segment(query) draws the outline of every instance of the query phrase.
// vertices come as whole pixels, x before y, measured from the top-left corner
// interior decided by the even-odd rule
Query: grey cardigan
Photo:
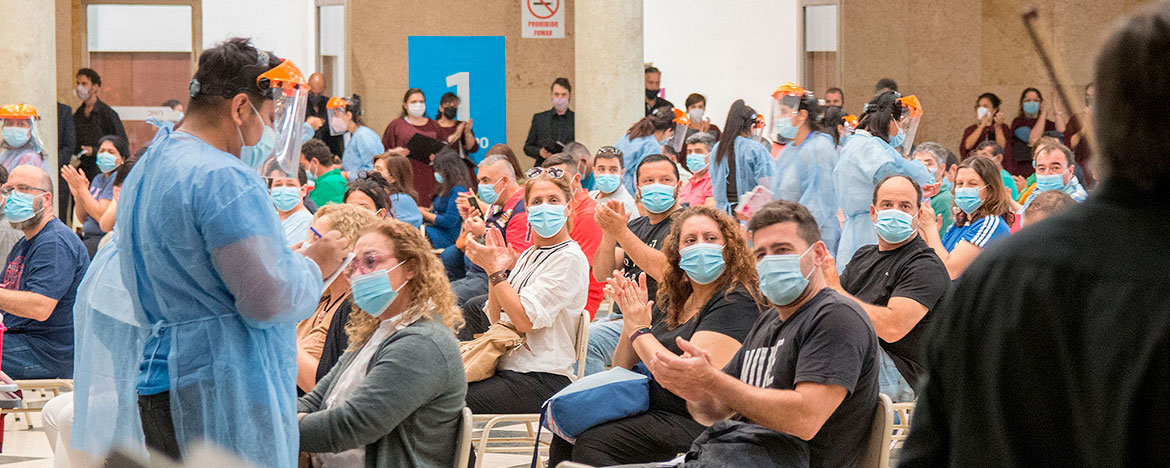
[[[324,399],[343,370],[348,367],[357,353],[346,352],[335,367],[309,393],[298,400],[298,413],[307,413],[299,422],[301,451],[317,453],[334,453],[362,446],[366,447],[365,467],[448,467],[454,464],[461,412],[464,407],[467,384],[458,344],[452,331],[435,319],[423,319],[390,335],[375,352],[362,382],[342,405],[328,410],[323,409]]]

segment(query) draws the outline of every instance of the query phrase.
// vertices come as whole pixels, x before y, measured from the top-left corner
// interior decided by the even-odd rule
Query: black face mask
[[[454,120],[456,117],[458,109],[455,107],[447,107],[442,109],[442,115],[448,119]]]
[[[650,90],[652,89],[646,89],[645,92],[646,99],[652,100],[657,98],[658,94],[660,90],[658,89]]]

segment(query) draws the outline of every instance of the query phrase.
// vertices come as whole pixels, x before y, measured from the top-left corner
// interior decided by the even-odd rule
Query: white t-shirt
[[[314,215],[307,210],[302,208],[292,214],[281,222],[286,240],[290,247],[306,240],[308,231],[313,219]]]
[[[629,214],[629,221],[642,216],[639,211],[636,203],[633,197],[626,189],[623,185],[619,185],[619,189],[607,196],[603,197],[599,190],[594,190],[590,192],[590,196],[599,204],[603,204],[609,200],[617,200],[622,202],[625,206],[626,213]]]
[[[557,374],[573,378],[572,365],[576,361],[575,346],[578,325],[587,300],[589,280],[589,266],[584,253],[575,241],[569,240],[558,244],[540,248],[533,246],[523,252],[508,277],[509,282],[518,293],[525,311],[534,329],[526,334],[525,346],[502,356],[498,369],[517,372],[540,372]],[[500,321],[512,323],[507,314],[501,311]]]

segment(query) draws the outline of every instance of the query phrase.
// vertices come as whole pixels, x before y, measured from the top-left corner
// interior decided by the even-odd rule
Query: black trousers
[[[591,428],[578,435],[575,445],[559,437],[553,438],[550,448],[549,466],[553,467],[564,461],[572,461],[594,466],[608,466],[625,464],[661,462],[667,461],[689,450],[693,441],[707,428],[689,417],[665,410],[652,410],[645,413],[609,422]]]
[[[528,414],[539,413],[543,402],[572,382],[564,375],[535,372],[523,373],[503,370],[499,370],[491,378],[468,384],[466,400],[468,406],[474,414]]]
[[[457,338],[461,341],[469,341],[474,339],[474,335],[485,333],[489,328],[491,324],[489,319],[484,312],[484,306],[488,298],[486,294],[472,298],[463,304],[461,308],[465,324],[457,333]]]
[[[170,403],[170,391],[152,395],[139,395],[138,400],[142,427],[145,437],[146,446],[176,460],[180,460],[180,451],[173,422]]]

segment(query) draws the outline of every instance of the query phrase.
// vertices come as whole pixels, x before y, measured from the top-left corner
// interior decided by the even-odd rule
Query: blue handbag
[[[575,443],[576,437],[587,429],[603,423],[646,412],[649,406],[649,379],[645,367],[640,364],[634,368],[645,373],[632,371],[619,367],[582,378],[570,384],[547,400],[542,407],[541,426],[571,443]]]

